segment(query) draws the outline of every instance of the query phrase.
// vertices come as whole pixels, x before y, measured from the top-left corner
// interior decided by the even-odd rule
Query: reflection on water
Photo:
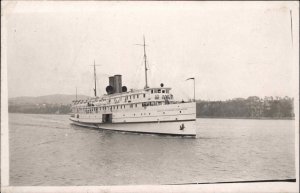
[[[178,137],[125,133],[107,131],[70,125],[67,115],[41,115],[9,114],[10,144],[10,185],[113,185],[136,184],[169,184],[224,181],[277,179],[295,178],[294,145],[294,127],[295,121],[287,120],[257,120],[213,119],[197,119],[197,133],[198,137],[194,139]]]

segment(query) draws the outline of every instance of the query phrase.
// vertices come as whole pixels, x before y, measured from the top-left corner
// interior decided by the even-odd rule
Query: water
[[[295,178],[295,137],[294,120],[261,120],[215,119],[197,119],[197,139],[193,139],[177,137],[167,137],[163,136],[122,133],[85,128],[69,124],[68,116],[62,115],[45,115],[9,114],[10,144],[10,184],[14,186],[21,185],[60,185],[114,185],[137,184],[170,184],[204,182],[278,179]]]

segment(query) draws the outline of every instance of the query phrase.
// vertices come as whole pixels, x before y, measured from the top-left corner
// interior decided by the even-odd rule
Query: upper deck
[[[173,101],[173,96],[170,92],[171,88],[165,87],[153,87],[151,88],[136,90],[131,90],[127,92],[118,93],[110,94],[106,94],[100,97],[96,97],[86,100],[78,100],[73,101],[73,107],[99,106],[117,105],[132,104],[150,102],[154,102],[169,103]]]

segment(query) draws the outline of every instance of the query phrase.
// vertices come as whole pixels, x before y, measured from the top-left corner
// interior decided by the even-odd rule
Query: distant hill
[[[54,95],[49,95],[34,97],[18,97],[10,98],[8,99],[9,105],[21,105],[42,104],[59,104],[66,105],[71,104],[74,99],[75,101],[76,95],[57,94]],[[79,100],[86,99],[90,97],[88,96],[82,95],[78,95],[77,98]]]

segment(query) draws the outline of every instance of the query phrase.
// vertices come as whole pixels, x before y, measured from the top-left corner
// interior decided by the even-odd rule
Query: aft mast
[[[147,61],[146,50],[145,46],[146,48],[145,40],[145,36],[143,36],[143,41],[144,53],[144,57],[145,71],[145,80],[146,86],[145,84],[145,89],[148,88],[149,88],[147,80],[147,69],[148,71],[147,66]]]

